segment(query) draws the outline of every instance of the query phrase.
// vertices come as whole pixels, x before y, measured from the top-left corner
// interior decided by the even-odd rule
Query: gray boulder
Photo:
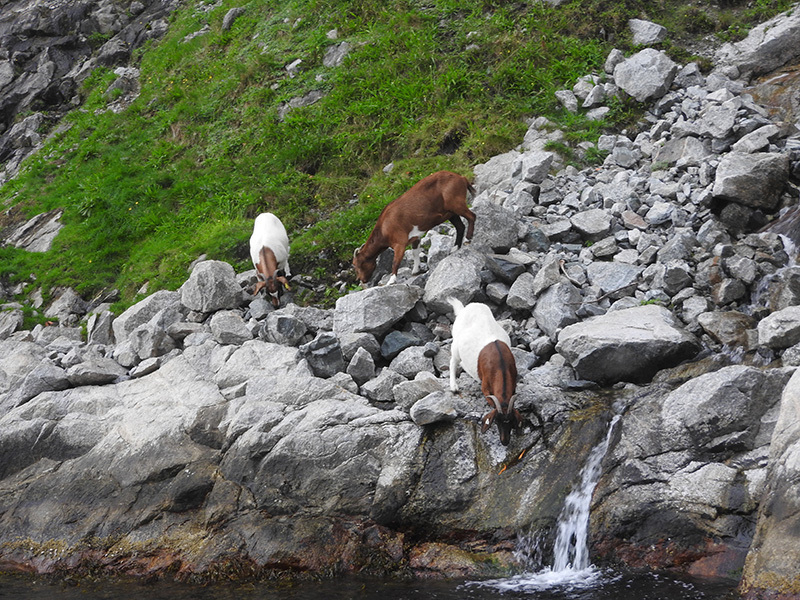
[[[189,278],[180,288],[181,303],[189,309],[203,313],[226,309],[235,309],[241,307],[243,300],[243,294],[241,286],[237,283],[236,274],[232,266],[227,262],[208,260],[198,263],[193,269]]]
[[[522,154],[519,158],[519,162],[513,174],[514,177],[519,177],[525,181],[538,184],[542,182],[547,176],[554,160],[554,153],[545,151],[530,151]]]
[[[521,153],[515,150],[495,156],[485,163],[476,165],[473,170],[475,176],[473,184],[479,194],[488,189],[494,188],[500,184],[512,178],[519,167],[519,160]]]
[[[112,383],[127,375],[127,370],[112,359],[100,357],[90,357],[89,359],[67,369],[66,374],[70,384],[76,387],[90,385],[104,385]]]
[[[253,338],[253,334],[247,326],[239,312],[232,310],[222,310],[214,313],[210,320],[209,324],[212,334],[217,342],[221,344],[225,344],[240,345]]]
[[[71,288],[66,288],[58,297],[44,312],[46,317],[57,318],[60,323],[67,325],[75,325],[82,316],[86,313],[87,307],[86,302]]]
[[[635,54],[614,67],[614,81],[620,88],[639,102],[643,102],[656,99],[666,94],[678,70],[678,65],[668,58],[666,54],[651,48],[647,48]]]
[[[430,274],[425,285],[423,300],[429,310],[442,314],[453,310],[447,299],[453,297],[466,304],[470,302],[480,288],[481,278],[481,271],[486,261],[481,253],[469,249],[463,248],[441,261]]]
[[[713,189],[713,196],[754,208],[774,209],[778,203],[789,173],[789,157],[783,154],[763,153],[748,153],[730,152],[723,157],[717,169]]]
[[[425,354],[427,354],[426,348],[422,346],[412,346],[401,351],[390,363],[390,369],[395,372],[409,379],[413,379],[421,372],[434,372],[433,359]]]
[[[87,320],[87,341],[92,344],[110,345],[114,343],[113,322],[115,315],[109,310],[105,310],[92,313]]]
[[[700,350],[700,343],[684,329],[668,309],[655,305],[645,305],[618,311],[613,311],[564,328],[559,334],[556,349],[574,368],[579,378],[606,383],[621,381],[646,381],[658,370],[675,365],[682,361],[695,355]]]
[[[360,387],[362,392],[369,400],[376,402],[393,402],[394,398],[393,389],[400,384],[408,379],[389,368],[384,368],[377,376]]]
[[[410,410],[413,405],[419,400],[435,392],[440,392],[444,391],[443,387],[439,380],[431,373],[427,371],[422,371],[417,374],[413,380],[402,382],[395,386],[394,391],[394,399],[398,408],[405,410]]]
[[[419,400],[411,407],[410,414],[412,419],[415,424],[420,426],[427,425],[439,422],[447,422],[452,421],[456,418],[457,413],[453,404],[452,395],[447,392],[440,391],[431,393]]]
[[[472,248],[488,252],[507,253],[511,247],[516,245],[518,237],[517,232],[518,217],[515,212],[492,203],[483,203],[472,207],[476,217],[476,222],[480,225],[475,228],[475,233],[471,243]]]
[[[507,291],[506,304],[511,308],[517,310],[528,311],[532,310],[536,303],[536,296],[534,290],[534,285],[535,277],[527,271],[518,277]]]
[[[336,303],[333,321],[333,332],[338,336],[350,333],[369,333],[377,335],[383,334],[410,311],[421,297],[423,293],[421,288],[405,284],[398,284],[387,286],[370,288],[359,292],[351,293],[338,299]]]
[[[666,38],[667,34],[666,28],[653,22],[639,19],[630,19],[627,24],[633,35],[633,44],[638,46],[656,44],[661,42]]]
[[[578,322],[577,311],[581,304],[581,295],[579,289],[569,282],[561,281],[546,289],[538,298],[532,314],[539,328],[547,334],[551,339],[555,340],[560,330],[567,326]]]
[[[605,210],[599,209],[591,209],[589,210],[577,213],[570,219],[573,228],[579,232],[583,238],[592,241],[596,241],[606,236],[611,231],[611,217]]]
[[[772,313],[760,321],[757,326],[759,344],[771,348],[778,349],[787,348],[800,342],[800,306],[791,306]]]
[[[603,294],[607,294],[612,300],[627,296],[632,296],[636,289],[637,282],[644,269],[640,266],[618,262],[611,262],[597,261],[591,263],[587,268],[587,276],[590,284],[599,288]]]
[[[725,44],[716,54],[715,61],[721,64],[736,67],[741,77],[748,78],[767,73],[787,64],[800,56],[800,47],[797,42],[800,37],[800,17],[795,10],[781,14],[751,29],[745,39],[738,42]]]
[[[308,331],[307,326],[301,319],[286,313],[281,310],[269,313],[264,323],[262,331],[264,339],[273,343],[294,346],[298,345]]]
[[[127,309],[113,321],[112,327],[116,344],[124,343],[135,329],[151,320],[159,312],[180,302],[180,292],[161,290],[145,298]]]
[[[0,341],[7,338],[16,331],[21,328],[24,320],[24,316],[22,310],[18,309],[0,311]]]
[[[318,377],[324,378],[328,378],[339,372],[343,372],[346,367],[340,343],[337,337],[332,332],[321,332],[312,341],[299,347],[300,354],[305,357],[314,374]]]
[[[733,366],[692,378],[676,389],[654,386],[638,397],[617,425],[616,440],[605,460],[604,475],[594,492],[594,505],[590,527],[601,558],[609,560],[631,553],[638,556],[653,556],[652,552],[674,551],[702,553],[709,539],[713,539],[716,547],[715,560],[722,560],[724,572],[742,568],[748,549],[740,537],[752,535],[756,509],[763,496],[767,447],[775,425],[777,403],[791,373],[789,369],[760,369],[742,366]],[[635,537],[625,533],[631,526],[638,532]]]
[[[362,347],[359,347],[351,357],[347,366],[346,373],[352,377],[356,384],[360,386],[375,377],[375,365],[374,360],[370,353]]]

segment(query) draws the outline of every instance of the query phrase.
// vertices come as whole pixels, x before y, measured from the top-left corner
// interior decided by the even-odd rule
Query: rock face
[[[596,490],[592,527],[596,550],[603,556],[638,566],[687,567],[695,575],[730,574],[742,568],[756,524],[758,506],[765,492],[766,460],[781,401],[780,397],[793,369],[760,369],[742,366],[731,366],[690,380],[672,391],[656,386],[639,394],[620,423],[616,443],[606,458],[603,477]]]
[[[4,4],[0,22],[0,142],[0,184],[16,173],[23,158],[42,145],[43,139],[40,133],[45,118],[56,120],[79,104],[79,86],[97,65],[112,68],[129,63],[134,50],[149,40],[158,39],[167,29],[167,18],[178,4],[172,0],[139,0],[116,2],[93,0],[76,3],[49,3],[45,5],[27,0],[13,0]],[[106,42],[96,51],[92,46],[92,38],[107,38]],[[32,110],[39,111],[16,124],[16,117]]]
[[[769,452],[769,460],[766,477],[763,501],[759,508],[759,516],[753,542],[745,564],[742,585],[746,598],[758,598],[766,590],[776,590],[790,597],[800,589],[800,578],[796,566],[798,562],[798,546],[792,532],[798,528],[798,499],[796,484],[798,472],[797,453],[800,448],[800,375],[796,371],[783,391],[778,419],[773,431]]]
[[[296,306],[289,291],[281,309],[243,292],[253,277],[219,261],[200,261],[179,291],[158,291],[117,316],[65,289],[61,301],[46,307],[62,324],[24,331],[22,306],[9,301],[0,313],[0,567],[48,573],[84,569],[142,575],[225,577],[305,572],[488,576],[513,569],[518,532],[540,539],[545,564],[563,502],[589,452],[606,434],[612,415],[618,415],[592,505],[590,541],[595,560],[729,578],[743,571],[742,588],[751,597],[797,598],[797,366],[800,362],[800,271],[793,263],[795,251],[783,238],[789,207],[797,203],[790,177],[800,169],[796,127],[771,121],[729,65],[706,76],[694,65],[677,66],[662,53],[649,48],[631,57],[610,53],[605,78],[591,73],[560,95],[575,111],[602,111],[618,92],[652,103],[635,133],[602,135],[594,149],[606,155],[602,165],[580,171],[544,149],[565,136],[546,120],[534,120],[519,147],[475,167],[477,230],[472,244],[453,251],[454,230],[445,224],[425,235],[423,273],[412,277],[404,265],[398,284],[343,295],[332,309]],[[487,304],[510,336],[519,376],[515,406],[528,421],[504,448],[493,430],[479,431],[486,404],[478,384],[462,374],[459,396],[449,392],[451,298]],[[737,65],[755,64],[763,45],[738,46]],[[112,10],[108,25],[113,32],[125,19]],[[771,29],[767,37],[794,30],[787,25]],[[117,43],[107,48],[108,61],[121,49]],[[11,77],[0,56],[0,77]],[[0,288],[3,299],[19,293]]]

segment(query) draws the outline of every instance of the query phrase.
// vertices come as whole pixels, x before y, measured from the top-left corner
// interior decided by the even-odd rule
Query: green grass
[[[167,38],[139,50],[142,93],[123,113],[102,112],[109,100],[104,93],[115,77],[109,70],[98,70],[83,84],[84,106],[67,117],[72,128],[53,137],[46,149],[31,159],[21,175],[0,189],[0,202],[27,215],[62,207],[64,228],[48,253],[31,254],[12,248],[0,248],[0,277],[13,282],[34,280],[49,295],[56,286],[70,285],[85,297],[115,288],[121,291],[121,308],[134,301],[137,289],[149,281],[149,291],[177,288],[186,278],[188,265],[201,254],[231,262],[239,270],[250,268],[246,244],[254,215],[267,210],[280,215],[291,233],[293,273],[330,274],[349,261],[353,247],[363,242],[382,207],[432,170],[449,169],[472,177],[472,167],[519,144],[526,129],[525,119],[545,114],[568,133],[567,141],[595,140],[607,128],[634,123],[640,107],[618,102],[605,122],[592,122],[561,110],[553,94],[588,72],[599,72],[612,46],[630,50],[626,21],[632,17],[698,22],[675,10],[676,2],[575,0],[556,9],[545,3],[514,4],[493,0],[376,1],[294,0],[289,2],[226,0],[206,14],[191,5],[174,14]],[[341,68],[322,67],[325,49],[343,39],[356,46]],[[327,95],[315,104],[278,118],[281,103],[318,89]],[[222,18],[235,5],[246,9],[230,31],[221,31]],[[749,10],[760,17],[784,4],[757,0]],[[284,66],[301,58],[300,73],[288,78]],[[208,22],[211,32],[184,42]],[[705,28],[720,27],[717,17],[709,16]],[[337,28],[340,39],[333,42],[326,33]],[[390,161],[396,166],[387,176],[382,169]]]

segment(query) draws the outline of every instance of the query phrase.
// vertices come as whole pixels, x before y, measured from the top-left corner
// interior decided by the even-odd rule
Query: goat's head
[[[486,397],[488,403],[494,408],[481,419],[482,426],[480,432],[485,433],[494,421],[497,425],[498,433],[501,444],[505,446],[509,444],[512,430],[517,430],[522,426],[523,418],[521,414],[514,408],[515,397],[513,395],[505,407],[497,397],[492,394]]]
[[[354,251],[352,263],[355,269],[357,277],[362,284],[366,284],[371,278],[376,267],[376,257],[368,258],[363,251],[364,247],[363,245]]]
[[[289,290],[289,284],[287,279],[283,270],[279,270],[264,280],[259,280],[255,285],[254,295],[257,295],[261,289],[265,288],[270,297],[272,303],[275,308],[280,307],[280,298],[285,290]]]

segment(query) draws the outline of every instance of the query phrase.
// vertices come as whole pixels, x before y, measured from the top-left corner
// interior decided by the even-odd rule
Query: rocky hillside
[[[715,71],[705,76],[694,64],[679,65],[652,47],[628,56],[612,51],[602,73],[591,74],[558,96],[568,109],[603,112],[614,95],[625,94],[651,106],[641,133],[603,136],[597,146],[609,154],[601,167],[579,171],[546,149],[565,136],[544,119],[533,120],[520,146],[474,168],[476,231],[471,244],[453,252],[454,233],[445,225],[425,235],[425,273],[414,277],[405,265],[397,285],[372,287],[343,296],[332,309],[297,306],[286,293],[281,309],[250,295],[255,272],[237,273],[224,261],[199,261],[180,290],[156,292],[116,317],[105,305],[88,307],[75,293],[66,293],[47,309],[62,325],[21,331],[22,309],[9,306],[0,319],[0,568],[47,573],[76,571],[211,578],[361,572],[478,576],[512,571],[519,566],[513,551],[520,535],[549,543],[563,502],[590,450],[605,434],[612,415],[620,414],[592,506],[591,541],[593,561],[740,579],[745,596],[798,598],[797,477],[800,316],[792,220],[800,158],[796,114],[772,112],[758,102],[758,78],[798,59],[800,15],[784,15],[719,52]],[[488,304],[510,334],[520,377],[516,405],[528,421],[505,448],[493,429],[481,434],[478,420],[487,411],[478,384],[462,373],[459,396],[449,392],[450,297]],[[375,279],[386,277],[388,256]]]

